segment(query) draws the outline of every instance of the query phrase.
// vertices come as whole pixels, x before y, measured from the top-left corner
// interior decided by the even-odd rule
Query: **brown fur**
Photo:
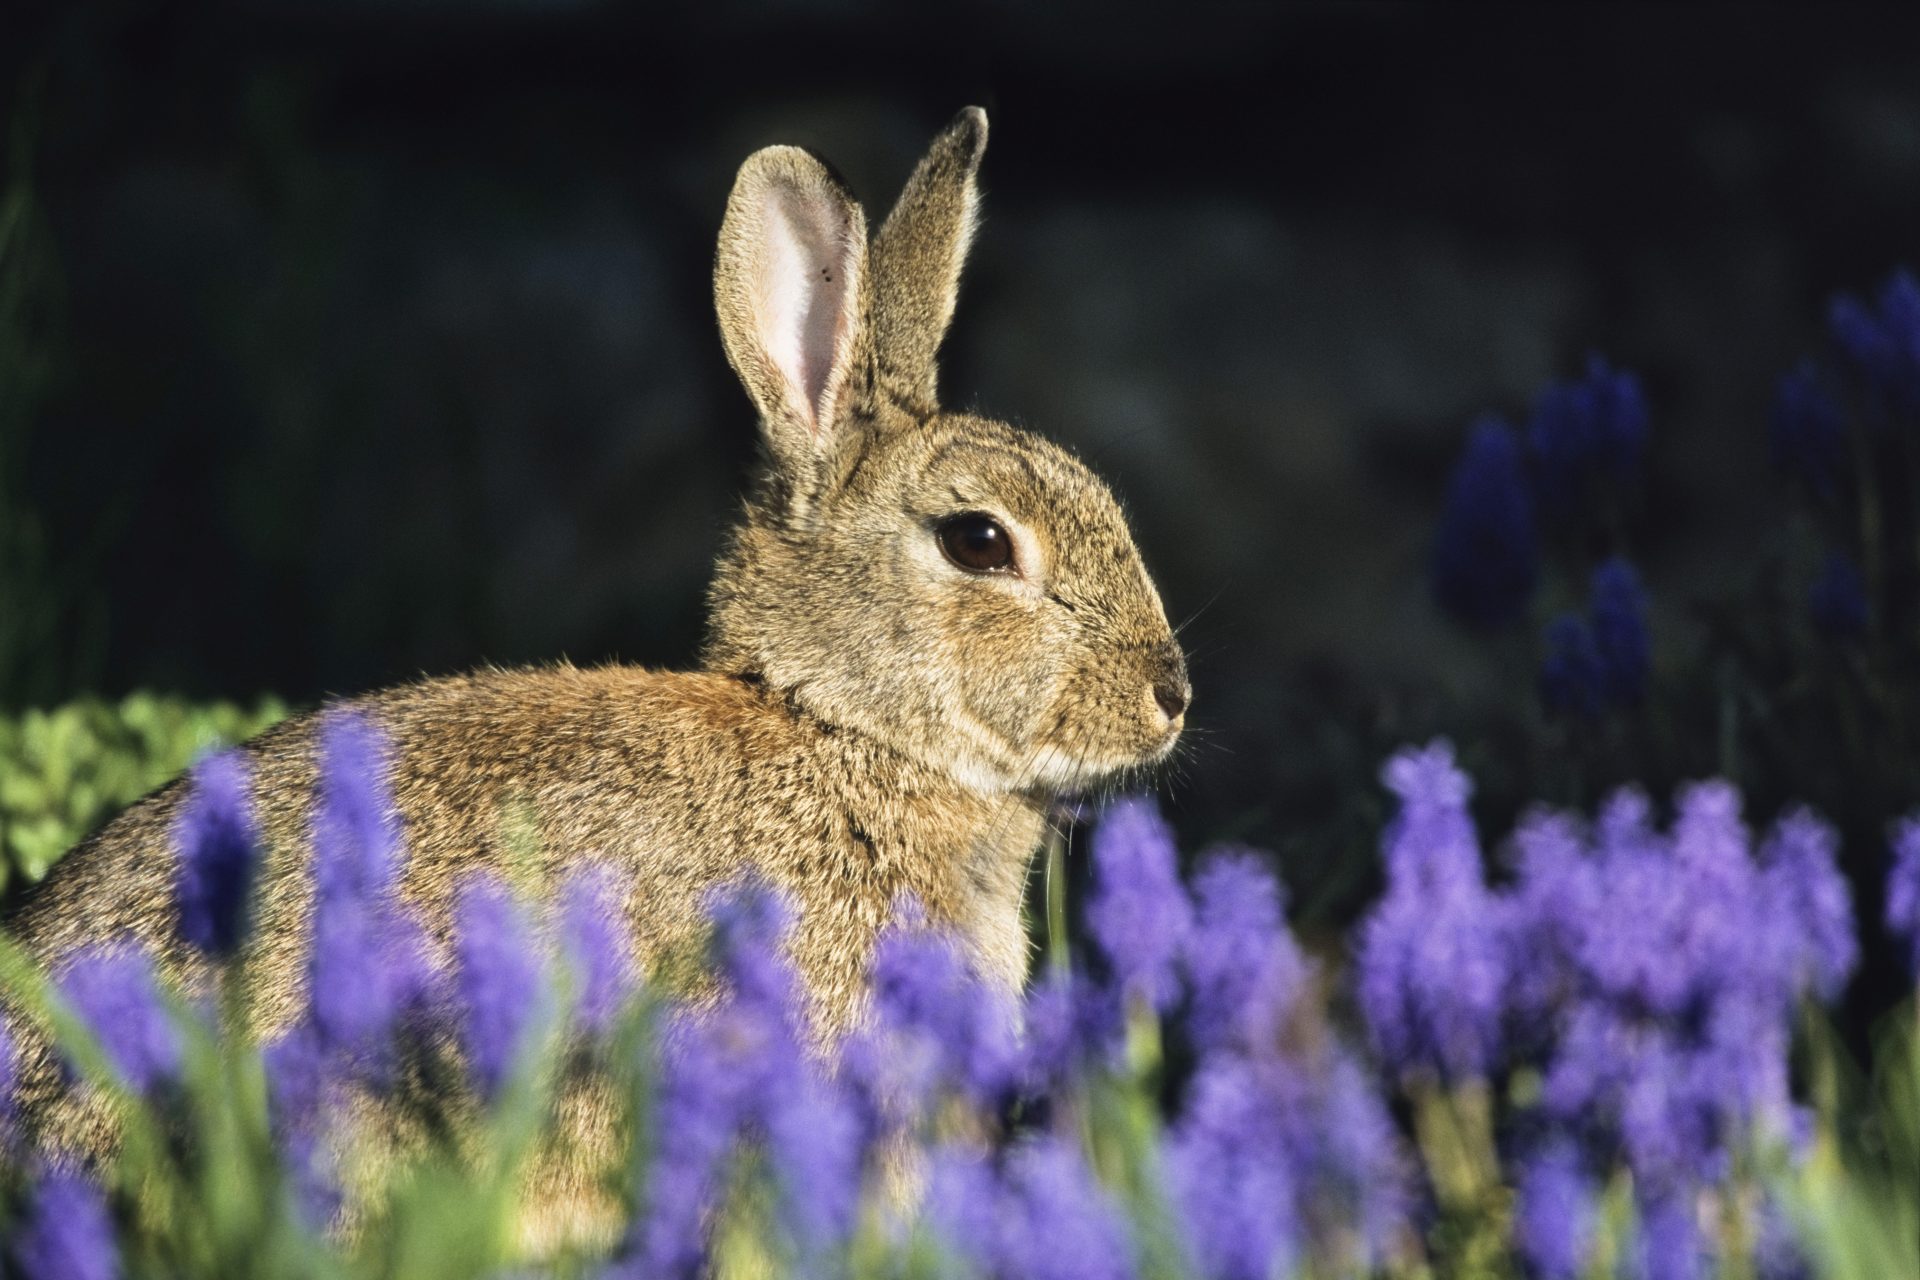
[[[716,305],[728,354],[761,414],[766,464],[711,589],[711,635],[699,672],[559,666],[436,679],[351,700],[390,736],[393,787],[410,851],[403,892],[443,943],[456,880],[479,867],[506,870],[543,892],[569,866],[596,857],[619,870],[643,965],[697,941],[706,891],[755,871],[789,894],[799,911],[792,951],[822,1041],[859,1021],[871,944],[903,893],[917,896],[932,921],[955,928],[983,976],[1011,993],[1029,965],[1021,911],[1027,869],[1053,797],[1165,756],[1182,723],[1156,706],[1153,686],[1185,688],[1184,664],[1116,502],[1096,478],[1062,449],[1001,423],[937,410],[933,360],[949,319],[971,225],[985,114],[969,109],[937,140],[869,250],[863,214],[819,160],[792,148],[767,148],[745,162],[729,202],[716,264]],[[173,934],[171,829],[185,791],[177,782],[128,810],[64,859],[11,923],[18,936],[45,958],[85,941],[129,935],[154,946],[189,983],[205,979]],[[314,716],[272,729],[245,746],[271,854],[259,889],[256,933],[239,963],[254,1032],[265,1038],[288,1026],[303,1003],[312,883],[308,854]],[[1019,574],[970,575],[943,557],[933,531],[944,517],[987,511],[1015,532]],[[81,1122],[43,1057],[26,1080],[27,1101],[55,1131]],[[513,815],[523,812],[538,840],[534,866],[510,868]],[[540,1175],[554,1200],[579,1192],[562,1173]]]

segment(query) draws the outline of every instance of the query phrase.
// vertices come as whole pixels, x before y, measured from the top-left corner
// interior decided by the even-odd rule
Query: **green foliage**
[[[39,879],[61,854],[113,813],[179,774],[204,752],[245,739],[286,716],[287,708],[270,697],[252,706],[204,704],[139,692],[116,704],[90,698],[56,708],[0,717],[0,889]]]

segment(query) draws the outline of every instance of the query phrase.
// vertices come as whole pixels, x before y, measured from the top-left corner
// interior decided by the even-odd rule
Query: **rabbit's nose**
[[[1177,646],[1170,644],[1162,652],[1161,667],[1152,684],[1152,693],[1157,704],[1170,721],[1179,718],[1191,702],[1191,688],[1187,675],[1185,661]]]

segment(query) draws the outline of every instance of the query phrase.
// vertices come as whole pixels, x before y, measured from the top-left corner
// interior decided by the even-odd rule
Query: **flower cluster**
[[[436,943],[394,896],[404,868],[379,736],[367,722],[338,716],[321,725],[311,979],[354,984],[354,992],[309,991],[306,1009],[264,1051],[270,1194],[290,1205],[280,1226],[329,1251],[329,1224],[382,1211],[351,1178],[357,1105],[433,1078],[508,1131],[558,1100],[539,1091],[583,1063],[632,1084],[637,1150],[613,1155],[624,1214],[594,1265],[608,1278],[709,1275],[725,1242],[751,1231],[756,1268],[803,1276],[875,1274],[1122,1280],[1155,1273],[1218,1280],[1371,1272],[1418,1259],[1417,1227],[1472,1193],[1472,1179],[1447,1175],[1437,1140],[1479,1115],[1484,1176],[1513,1186],[1495,1228],[1533,1276],[1572,1277],[1631,1248],[1643,1276],[1699,1276],[1716,1261],[1784,1277],[1801,1264],[1794,1228],[1742,1168],[1756,1150],[1795,1151],[1806,1128],[1786,1066],[1795,1004],[1838,997],[1857,961],[1851,902],[1829,827],[1794,811],[1756,839],[1727,783],[1684,790],[1665,828],[1638,792],[1619,792],[1593,820],[1536,812],[1516,831],[1510,881],[1488,884],[1466,778],[1444,741],[1394,756],[1382,777],[1400,805],[1382,840],[1387,890],[1357,933],[1351,981],[1377,1056],[1411,1111],[1435,1204],[1425,1201],[1388,1105],[1390,1093],[1335,1031],[1320,1001],[1325,977],[1287,930],[1283,893],[1258,854],[1217,849],[1183,879],[1173,833],[1149,801],[1118,802],[1095,831],[1087,964],[1049,974],[1022,995],[980,981],[957,942],[904,900],[876,940],[866,1018],[837,1044],[819,1041],[787,949],[792,912],[779,892],[750,879],[714,892],[708,983],[685,1003],[642,1000],[624,896],[612,869],[592,865],[564,879],[542,905],[494,872],[478,871],[456,886],[448,935]],[[54,987],[102,1050],[90,1066],[181,1135],[234,1103],[191,1064],[221,1008],[167,999],[149,957],[129,945],[67,956]],[[93,1178],[28,1166],[32,1175],[0,1186],[9,1260],[28,1277],[120,1275],[119,1240],[154,1170]],[[244,942],[246,911],[260,852],[237,759],[202,765],[179,829],[181,933],[215,959]],[[1885,921],[1920,966],[1920,816],[1895,826]],[[0,1038],[0,1121],[5,1121],[12,1056]],[[524,1264],[504,1249],[486,1267]]]
[[[263,1049],[268,1124],[295,1225],[317,1243],[346,1216],[380,1212],[354,1177],[352,1137],[369,1097],[401,1098],[426,1078],[463,1093],[481,1116],[511,1114],[561,1059],[603,1064],[623,1045],[652,1059],[633,1128],[646,1136],[622,1228],[601,1263],[607,1276],[690,1277],[708,1273],[728,1213],[758,1214],[764,1248],[792,1275],[842,1275],[855,1253],[934,1247],[947,1263],[978,1276],[1136,1277],[1152,1257],[1175,1258],[1194,1277],[1265,1277],[1299,1263],[1365,1268],[1392,1249],[1411,1208],[1386,1100],[1316,1010],[1309,964],[1286,929],[1280,888],[1253,854],[1226,851],[1207,860],[1187,890],[1171,830],[1147,801],[1117,803],[1095,833],[1090,967],[1053,975],[1024,996],[981,982],[955,941],[904,900],[875,945],[869,1017],[838,1045],[818,1044],[786,945],[791,911],[779,893],[749,879],[712,897],[711,991],[684,1005],[640,1001],[625,901],[611,869],[591,866],[565,879],[544,907],[493,871],[477,871],[455,886],[449,935],[436,939],[398,902],[405,860],[379,732],[366,720],[334,712],[320,722],[314,818],[315,893],[304,1009]],[[104,1070],[183,1134],[235,1099],[196,1096],[183,1064],[226,1008],[167,1000],[149,956],[127,944],[69,956],[57,989],[103,1050]],[[180,934],[215,962],[233,956],[245,939],[261,854],[241,757],[213,758],[197,770],[178,831]],[[119,1181],[45,1175],[14,1212],[12,1255],[27,1275],[117,1275]],[[1150,1162],[1118,1181],[1099,1153],[1102,1108],[1160,1075],[1161,1024],[1194,1050]]]
[[[1541,1276],[1578,1276],[1596,1216],[1595,1187],[1616,1166],[1634,1180],[1649,1274],[1695,1274],[1691,1261],[1714,1246],[1694,1228],[1701,1195],[1726,1192],[1738,1157],[1754,1141],[1792,1144],[1800,1125],[1786,1070],[1794,1012],[1800,999],[1837,997],[1857,962],[1850,894],[1836,867],[1833,831],[1804,811],[1790,813],[1755,847],[1735,790],[1724,783],[1703,783],[1681,793],[1671,829],[1658,829],[1646,798],[1629,790],[1614,796],[1591,826],[1564,814],[1536,813],[1517,831],[1515,880],[1505,891],[1487,888],[1466,800],[1470,790],[1444,742],[1395,757],[1386,775],[1403,808],[1386,841],[1389,891],[1362,928],[1359,967],[1361,1004],[1382,1054],[1397,1070],[1449,1079],[1481,1077],[1501,1067],[1535,1070],[1541,1080],[1539,1107],[1516,1121],[1524,1151],[1517,1242]]]
[[[1492,418],[1477,424],[1452,477],[1436,537],[1431,573],[1436,599],[1454,617],[1477,627],[1499,627],[1522,621],[1540,580],[1542,529],[1578,533],[1578,526],[1601,515],[1608,537],[1614,537],[1619,513],[1642,468],[1648,433],[1648,413],[1638,379],[1594,356],[1583,379],[1549,387],[1541,394],[1522,433]],[[1560,612],[1547,621],[1542,638],[1541,695],[1549,710],[1585,719],[1638,703],[1644,696],[1652,660],[1646,597],[1634,566],[1618,554],[1601,562],[1591,575],[1588,610]]]
[[[1862,562],[1888,561],[1880,573],[1904,576],[1919,571],[1909,562],[1904,538],[1890,532],[1912,516],[1909,486],[1887,481],[1901,469],[1920,423],[1920,279],[1904,269],[1891,274],[1872,301],[1844,294],[1830,304],[1827,329],[1834,358],[1826,362],[1805,361],[1783,377],[1778,385],[1769,427],[1775,464],[1809,497],[1824,548],[1806,581],[1806,607],[1815,631],[1832,642],[1864,639],[1879,605],[1891,604],[1863,571]]]

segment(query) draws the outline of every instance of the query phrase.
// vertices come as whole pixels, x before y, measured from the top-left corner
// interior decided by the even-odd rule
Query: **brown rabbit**
[[[955,929],[987,980],[1014,992],[1028,973],[1022,891],[1052,798],[1164,758],[1179,735],[1190,694],[1182,655],[1114,497],[1075,457],[1024,430],[938,407],[935,365],[974,225],[986,115],[969,108],[937,139],[871,243],[862,210],[823,162],[796,147],[766,147],[744,162],[728,201],[715,264],[715,300],[726,352],[760,414],[764,464],[712,585],[710,634],[698,672],[659,672],[623,666],[486,671],[379,692],[347,702],[382,726],[392,745],[391,783],[410,850],[402,893],[443,938],[458,878],[508,861],[505,810],[530,814],[546,883],[591,857],[619,871],[642,965],[699,938],[706,890],[755,871],[790,896],[798,914],[791,946],[819,1039],[858,1022],[872,943],[900,894],[916,894],[931,921]],[[186,791],[176,782],[126,811],[61,861],[9,925],[39,955],[126,934],[152,945],[181,977],[198,977],[174,932],[172,827]],[[307,852],[315,716],[290,720],[245,745],[269,854],[241,976],[256,1034],[276,1034],[302,1006],[313,887]]]

